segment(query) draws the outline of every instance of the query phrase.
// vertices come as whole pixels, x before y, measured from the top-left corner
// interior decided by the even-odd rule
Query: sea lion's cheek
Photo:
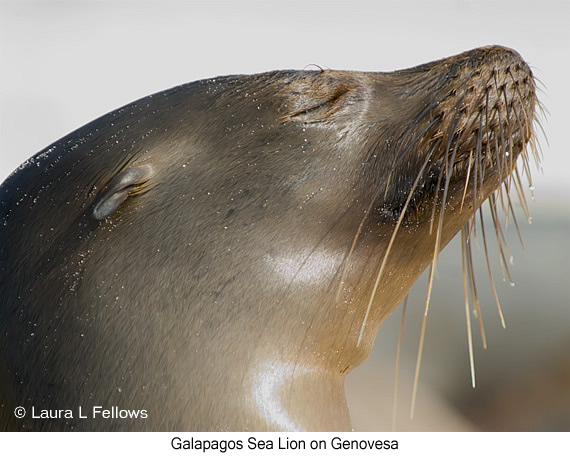
[[[343,260],[340,253],[333,253],[326,251],[313,251],[308,248],[306,250],[295,252],[285,252],[274,255],[265,255],[263,259],[265,266],[277,276],[279,280],[291,284],[302,284],[318,280],[332,280],[337,272],[339,263]]]

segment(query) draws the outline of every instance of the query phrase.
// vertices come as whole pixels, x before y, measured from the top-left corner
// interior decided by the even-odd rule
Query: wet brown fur
[[[461,230],[467,265],[473,224],[481,203],[489,198],[494,218],[500,205],[512,213],[511,186],[522,192],[519,172],[512,173],[520,155],[525,175],[530,176],[526,144],[536,156],[533,128],[537,103],[532,72],[516,52],[500,47],[487,47],[392,74],[331,71],[286,71],[211,79],[181,86],[140,100],[95,120],[34,156],[0,186],[0,362],[0,427],[4,429],[160,430],[351,430],[343,386],[344,376],[368,356],[378,329],[427,266],[434,270],[440,250]],[[16,406],[62,409],[97,405],[149,410],[147,420],[16,419],[12,412]],[[467,272],[465,281],[476,305],[475,281]],[[424,311],[427,315],[433,277],[431,273]]]

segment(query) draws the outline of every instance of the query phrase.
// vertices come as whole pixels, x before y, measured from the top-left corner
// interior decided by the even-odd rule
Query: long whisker
[[[399,374],[401,349],[402,343],[404,322],[405,318],[408,300],[408,294],[403,303],[402,316],[399,331],[396,358],[394,379],[393,396],[392,426],[392,431],[395,431],[396,427],[398,396]]]
[[[524,129],[517,113],[517,120],[522,133],[528,131],[530,139],[529,141],[536,165],[539,170],[542,157],[536,152],[535,136],[533,130],[533,125],[536,124],[542,132],[543,136],[549,146],[548,140],[541,123],[540,119],[530,115],[525,107],[524,98],[514,77],[509,68],[508,72],[515,87],[525,120],[526,129]],[[545,119],[547,116],[547,110],[544,105],[540,100],[537,100],[535,105]],[[528,170],[528,160],[526,147],[524,147],[522,153],[528,178],[530,179],[530,170]],[[540,80],[535,77],[533,81],[543,84]],[[528,186],[532,187],[532,183],[530,181]]]
[[[517,190],[517,193],[527,220],[531,220],[530,214],[524,193],[522,190],[521,179],[516,165],[513,170],[515,175],[515,186]],[[529,133],[531,146],[530,146],[532,150],[536,150],[534,143],[534,134],[532,130],[532,125],[528,117],[528,115],[524,106],[524,101],[517,84],[516,86],[519,102],[520,103],[526,124],[531,126],[526,128],[531,129]],[[527,148],[525,145],[520,154],[523,166],[523,170],[527,177],[530,189],[532,195],[532,188],[533,188]],[[520,131],[525,131],[523,124],[518,112],[513,105],[513,110]],[[536,152],[534,155],[535,161],[538,160]],[[510,78],[513,78],[512,73]]]
[[[515,168],[514,172],[516,177],[515,180],[515,186],[519,200],[523,209],[523,211],[528,222],[530,223],[532,219],[528,205],[522,188],[521,179],[518,169]]]
[[[517,218],[512,204],[512,199],[510,198],[510,194],[507,194],[508,207],[510,212],[511,213],[513,222],[522,248],[524,249],[524,244],[520,230]],[[514,180],[515,184],[514,184],[518,191],[519,184],[518,179],[515,179]],[[517,173],[517,178],[518,178],[518,174]]]
[[[348,267],[350,260],[355,248],[365,222],[369,214],[372,209],[374,202],[374,198],[372,198],[370,203],[365,213],[362,218],[347,255],[344,260],[343,265],[341,276],[339,282],[339,286],[337,290],[336,297],[336,301],[338,301],[346,278],[346,274],[348,273]]]
[[[520,154],[523,165],[523,170],[527,175],[529,179],[529,185],[533,186],[532,185],[532,181],[530,169],[527,148],[526,145],[522,150]],[[524,131],[522,122],[519,115],[517,110],[513,106],[513,111],[515,115],[520,131]],[[526,112],[523,106],[523,112],[526,120]],[[531,140],[533,139],[533,135],[531,133]],[[516,171],[516,166],[515,169]],[[520,183],[520,178],[519,181]]]
[[[425,304],[420,335],[420,340],[418,350],[414,380],[410,415],[410,419],[413,419],[417,394],[417,390],[422,357],[426,326],[429,309],[429,305],[431,297],[435,267],[435,261],[431,262],[426,295]],[[438,229],[436,233],[436,244],[437,246],[441,233],[441,225],[438,225]],[[434,253],[434,260],[436,260],[436,256]]]
[[[434,251],[430,269],[423,316],[418,351],[412,396],[412,400],[410,418],[412,419],[414,414],[422,355],[425,336],[425,332],[429,310],[429,306],[433,284],[434,274],[436,267],[441,244],[441,236],[443,229],[443,223],[448,190],[455,162],[455,158],[459,147],[461,135],[461,130],[455,135],[458,125],[462,115],[461,108],[467,92],[465,92],[457,105],[455,115],[448,134],[448,140],[446,150],[446,179],[442,199],[441,208],[434,247]],[[455,143],[451,157],[447,161],[447,152],[455,138]]]
[[[467,282],[466,271],[466,244],[468,236],[465,234],[469,229],[466,223],[461,231],[462,259],[463,282],[464,288],[465,309],[469,356],[471,377],[472,381],[472,386],[474,389],[476,384],[475,379],[474,355],[473,353],[473,341],[471,325]]]
[[[511,256],[499,222],[496,204],[496,199],[493,193],[489,198],[489,203],[490,211],[495,230],[498,246],[499,256],[503,280],[508,280],[511,286],[514,284],[507,264],[512,262],[512,256]],[[507,263],[505,256],[505,250],[509,260]]]
[[[508,136],[511,140],[507,141],[508,148],[508,152],[509,161],[509,165],[504,176],[502,174],[501,178],[507,177],[510,186],[510,170],[514,169],[513,168],[514,153],[513,150],[513,142],[512,140],[513,136],[511,124],[511,118],[509,104],[505,87],[503,86],[502,90],[502,94],[504,99],[505,105],[505,122]],[[508,189],[510,189],[509,185]]]
[[[487,244],[485,230],[485,225],[483,217],[483,211],[479,209],[480,220],[484,250],[486,262],[493,294],[497,307],[501,322],[503,328],[506,328],[506,324],[496,289],[492,273]]]
[[[473,192],[474,198],[473,205],[474,211],[477,206],[478,195],[477,194],[478,176],[478,172],[481,165],[481,150],[483,134],[483,113],[479,111],[479,126],[478,130],[476,147],[475,160],[473,179]],[[486,92],[487,105],[488,103],[488,89]]]
[[[364,331],[374,299],[376,293],[386,265],[392,247],[408,206],[412,198],[412,196],[433,154],[434,148],[432,146],[408,194],[408,196],[398,218],[397,222],[395,226],[378,272],[376,276],[376,280],[371,294],[363,322],[362,323],[356,347],[359,347],[361,342]]]
[[[469,243],[470,238],[466,238],[466,245],[467,269],[472,300],[474,305],[476,316],[478,320],[479,324],[483,347],[485,349],[487,348],[487,344],[480,303],[477,291],[474,272],[472,251],[470,241]]]

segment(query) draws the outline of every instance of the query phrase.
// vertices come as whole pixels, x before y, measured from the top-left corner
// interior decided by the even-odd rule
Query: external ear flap
[[[152,167],[148,164],[138,166],[130,167],[122,171],[111,179],[109,183],[101,193],[93,207],[92,216],[97,220],[102,220],[110,215],[117,210],[120,205],[126,200],[128,196],[136,193],[140,191],[140,187],[149,180],[153,173]]]

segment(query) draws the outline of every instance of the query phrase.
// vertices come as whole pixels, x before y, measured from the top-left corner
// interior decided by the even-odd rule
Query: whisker
[[[462,212],[465,200],[466,195],[468,188],[469,180],[471,172],[471,168],[473,164],[473,150],[470,150],[466,177],[465,182],[464,188],[461,201],[460,209],[460,213]]]
[[[341,275],[339,282],[339,287],[338,287],[335,299],[338,301],[346,278],[346,274],[348,273],[348,265],[355,248],[363,227],[368,215],[372,209],[374,202],[374,198],[372,198],[370,203],[368,207],[363,216],[348,252],[344,259]]]
[[[514,154],[512,144],[513,135],[511,125],[511,118],[509,104],[505,87],[503,85],[502,91],[505,104],[505,118],[508,137],[511,140],[507,141],[508,145],[508,149],[509,165],[506,173],[500,178],[507,176],[508,182],[507,193],[510,189],[510,171],[513,167]]]
[[[443,176],[445,168],[442,168],[439,174],[437,182],[435,187],[436,189],[434,196],[434,199],[432,207],[432,211],[430,219],[429,235],[433,235],[433,226],[435,219],[438,200],[439,194],[439,190]]]
[[[369,301],[363,322],[362,323],[358,339],[356,346],[359,347],[361,342],[372,305],[381,279],[392,247],[398,231],[406,212],[408,206],[412,198],[413,193],[417,186],[430,160],[434,150],[433,146],[428,153],[426,158],[408,194],[408,196],[398,218],[382,261],[381,265],[377,274],[375,282]]]
[[[543,119],[549,118],[550,114],[550,113],[546,106],[541,100],[537,99],[536,102],[536,108]],[[535,116],[534,120],[537,120]]]
[[[474,190],[474,202],[473,206],[475,211],[478,206],[479,197],[478,192],[478,184],[482,189],[484,175],[483,170],[483,166],[481,154],[481,148],[479,144],[477,144],[477,157],[475,167]],[[485,135],[486,139],[485,144],[485,156],[490,157],[489,143],[490,139],[489,118],[489,88],[487,88],[485,98],[486,98],[485,105]],[[483,127],[483,122],[482,124],[483,117],[480,115],[481,121],[481,131]],[[471,225],[476,229],[476,223]]]
[[[510,198],[510,194],[507,194],[509,210],[512,215],[512,217],[518,237],[522,248],[524,249],[524,244],[521,233],[519,227],[518,221],[512,204],[512,199]],[[518,192],[519,188],[518,179],[515,179],[515,186]]]
[[[500,148],[498,142],[497,135],[495,135],[496,144],[494,157],[497,162],[497,168],[501,177],[507,174],[505,173],[506,165],[506,157],[503,161],[501,151],[504,151],[505,139],[505,135],[503,129],[503,125],[500,107],[500,105],[493,107],[493,111],[497,118],[497,122],[499,130],[500,142]],[[500,90],[498,86],[497,76],[497,72],[495,69],[493,73],[495,91],[497,96],[497,100],[500,100],[501,96]],[[501,196],[501,204],[502,202],[502,194]]]
[[[516,167],[514,171],[516,176],[515,181],[515,186],[521,206],[526,217],[528,222],[531,223],[532,219],[530,212],[522,187],[521,178],[517,168]]]
[[[519,125],[521,128],[521,132],[527,132],[527,129],[532,129],[532,121],[525,107],[524,98],[520,91],[519,85],[517,84],[515,79],[510,70],[508,72],[514,84],[520,105],[521,105],[527,127],[523,128],[519,121]],[[517,118],[518,120],[518,115]]]
[[[498,199],[500,202],[501,208],[504,212],[505,208],[505,205],[501,186],[500,186],[495,190],[494,194],[498,195]],[[499,145],[497,137],[495,137],[495,149],[499,151]],[[501,175],[503,170],[499,170],[499,174]]]
[[[400,324],[398,340],[396,356],[395,369],[394,383],[393,392],[393,400],[392,423],[392,431],[396,430],[397,407],[398,401],[399,371],[400,365],[400,358],[402,342],[403,334],[404,323],[409,295],[406,295],[403,303],[401,323]]]
[[[525,150],[519,155],[521,155],[521,159],[523,164],[523,171],[524,173],[527,177],[527,181],[529,189],[531,192],[531,197],[535,198],[534,197],[533,190],[533,185],[532,174],[530,168],[529,158],[528,153],[525,148]],[[522,185],[522,180],[521,183]]]
[[[517,84],[515,85],[524,118],[528,129],[530,129],[529,136],[530,137],[529,142],[537,166],[540,170],[540,158],[536,151],[535,136],[532,127],[533,123],[531,120],[524,105],[524,99]],[[523,170],[525,171],[531,192],[531,196],[533,197],[532,190],[533,192],[532,178],[531,174],[527,149],[528,145],[524,146],[520,154],[523,165]],[[519,199],[523,205],[527,219],[530,219],[530,215],[523,192],[521,192],[517,187],[517,191],[519,195]],[[515,114],[516,119],[521,132],[525,131],[518,112],[513,105],[513,111]],[[519,186],[521,182],[518,171],[515,166],[514,172],[515,171]],[[509,69],[509,73],[514,82],[514,78]],[[540,121],[537,119],[533,120],[540,125]]]
[[[547,146],[550,146],[548,139],[548,138],[544,129],[542,123],[540,119],[534,119],[534,123],[538,126],[542,134],[542,136],[545,140],[547,144]],[[534,155],[536,162],[537,166],[541,164],[543,158],[543,154],[540,155],[540,157],[538,154]],[[536,148],[535,147],[531,147],[533,151],[534,152]]]
[[[418,351],[413,387],[411,407],[410,415],[410,419],[413,419],[415,408],[420,367],[421,367],[421,363],[425,333],[429,303],[433,281],[433,271],[434,273],[433,261],[430,269],[424,314],[423,316]],[[439,235],[439,229],[438,232]]]
[[[461,229],[462,262],[463,280],[464,288],[465,310],[468,346],[472,386],[474,389],[476,385],[473,346],[473,340],[469,306],[468,289],[466,273],[466,244],[467,240],[466,233],[466,225]]]
[[[479,121],[479,125],[478,129],[476,146],[475,151],[475,160],[474,165],[470,164],[468,171],[470,175],[472,166],[474,167],[473,184],[474,189],[473,193],[474,197],[473,205],[473,209],[476,210],[477,206],[477,177],[481,159],[481,150],[483,134],[483,116],[480,110],[478,115]],[[486,97],[489,95],[487,90]],[[470,157],[471,159],[471,152]],[[464,192],[465,195],[465,189]],[[462,203],[463,206],[463,200]]]
[[[529,179],[531,183],[531,174],[530,170],[528,154],[526,146],[521,150],[520,154],[521,160],[523,164],[523,169],[529,178]],[[523,126],[517,110],[513,108],[513,111],[515,114],[516,119],[520,129],[523,130]],[[524,114],[524,110],[523,108],[523,112]],[[516,171],[516,167],[514,167],[515,169]]]
[[[545,91],[547,88],[543,81],[539,78],[537,76],[533,76],[533,80],[535,81],[537,90],[541,91],[541,93],[546,94]],[[535,69],[534,66],[533,69]]]
[[[466,247],[467,269],[471,294],[471,296],[474,306],[476,316],[479,322],[480,331],[482,340],[483,348],[486,349],[487,345],[485,331],[483,322],[481,309],[476,286],[474,271],[472,251],[471,247],[470,238],[466,238]]]
[[[484,251],[489,277],[493,294],[497,307],[498,312],[501,322],[502,327],[506,328],[505,320],[499,300],[495,285],[490,262],[487,244],[485,230],[485,224],[482,210],[479,210],[480,221],[481,227]]]
[[[507,254],[510,260],[509,263],[512,262],[512,258],[508,249],[508,246],[504,237],[500,224],[498,220],[498,216],[496,204],[496,199],[493,193],[489,198],[489,203],[490,211],[492,218],[495,230],[498,246],[499,256],[503,280],[508,280],[512,287],[514,284],[507,263],[505,256],[505,249],[507,252]]]
[[[410,415],[410,419],[413,419],[415,407],[421,362],[427,321],[427,317],[429,310],[429,305],[431,297],[435,267],[435,263],[437,259],[436,253],[434,253],[434,257],[430,266],[430,270],[425,302],[424,313],[422,321],[416,366],[413,387],[411,407]],[[436,246],[438,242],[441,233],[441,225],[438,225],[438,229],[436,233]]]
[[[446,179],[442,199],[441,208],[437,230],[432,261],[430,266],[430,270],[426,295],[424,311],[420,336],[412,396],[412,400],[410,418],[413,419],[421,363],[427,320],[427,316],[429,312],[429,306],[433,284],[434,274],[436,268],[441,242],[441,238],[447,195],[455,161],[456,154],[460,143],[461,131],[456,130],[462,115],[460,110],[466,95],[465,91],[457,105],[453,122],[448,134],[448,138],[446,150]],[[447,159],[449,149],[451,146],[455,137],[455,143],[451,157]],[[439,188],[439,180],[437,188]]]

